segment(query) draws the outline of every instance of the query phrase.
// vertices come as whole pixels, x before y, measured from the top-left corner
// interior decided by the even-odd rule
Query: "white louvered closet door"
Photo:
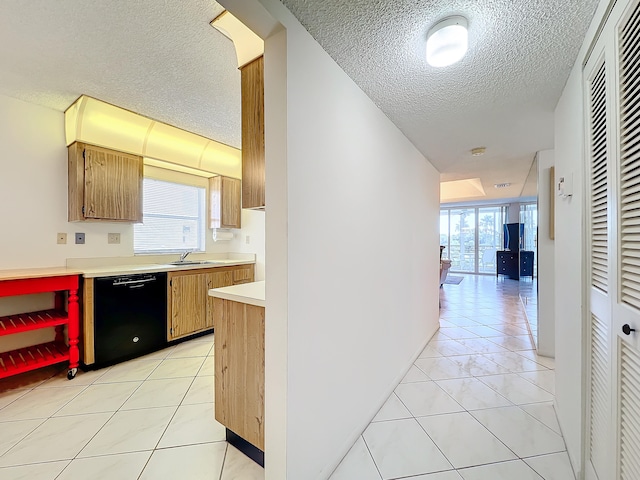
[[[607,80],[610,75],[603,46],[599,44],[584,72],[584,87],[587,118],[587,162],[589,227],[588,248],[590,268],[590,319],[587,330],[588,334],[587,362],[588,366],[585,454],[587,459],[586,476],[588,480],[605,480],[611,478],[614,466],[612,459],[614,431],[611,427],[613,371],[611,351],[611,320],[612,303],[610,293],[610,246],[611,242],[610,215],[610,180],[611,175],[610,152],[610,131],[611,113],[607,107],[610,103]]]
[[[628,329],[640,329],[640,1],[634,0],[628,4],[615,28],[615,50],[617,62],[616,94],[617,142],[619,197],[619,237],[617,241],[619,250],[618,275],[619,294],[613,310],[614,321],[613,328],[615,332],[614,357],[617,361],[616,393],[617,441],[616,449],[617,477],[621,480],[640,480],[640,348],[639,333]]]
[[[590,268],[590,314],[588,318],[586,356],[587,374],[584,448],[585,456],[585,475],[588,480],[640,480],[640,334],[629,329],[640,329],[640,0],[623,0],[616,3],[585,67],[584,83],[586,125],[586,159],[589,233],[587,254]]]

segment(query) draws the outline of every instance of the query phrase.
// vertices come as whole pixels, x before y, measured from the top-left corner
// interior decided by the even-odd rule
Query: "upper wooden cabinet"
[[[241,68],[242,124],[242,208],[253,209],[265,207],[265,152],[264,129],[264,62],[262,56]]]
[[[217,176],[209,179],[210,209],[210,228],[241,228],[241,180],[222,176]]]
[[[76,142],[68,147],[68,221],[95,220],[133,222],[142,222],[142,197],[143,157]]]

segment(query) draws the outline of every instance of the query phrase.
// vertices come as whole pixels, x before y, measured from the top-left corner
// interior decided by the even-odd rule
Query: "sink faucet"
[[[191,251],[187,251],[183,253],[182,253],[179,260],[181,262],[185,261],[186,257],[191,253]]]

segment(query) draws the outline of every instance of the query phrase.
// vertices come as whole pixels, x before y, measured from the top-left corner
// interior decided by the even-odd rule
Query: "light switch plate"
[[[65,233],[58,233],[57,236],[57,244],[66,244],[67,242],[67,234]]]
[[[75,244],[85,244],[85,233],[75,233]]]
[[[120,233],[108,233],[108,244],[120,244]]]

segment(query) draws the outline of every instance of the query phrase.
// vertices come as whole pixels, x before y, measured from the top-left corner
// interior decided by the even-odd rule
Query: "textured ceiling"
[[[441,172],[443,181],[480,177],[488,198],[517,197],[522,191],[536,151],[553,148],[553,112],[594,12],[598,0],[383,0],[281,0],[334,59]],[[464,15],[469,22],[469,51],[460,63],[441,69],[430,67],[425,60],[425,45],[428,29],[441,19],[453,15]],[[487,146],[486,155],[472,158],[470,148]],[[496,190],[493,184],[511,182],[511,188]]]
[[[598,0],[393,0],[281,0],[338,63],[442,173],[442,181],[480,177],[488,198],[520,196],[536,151],[553,147],[553,112]],[[0,5],[0,93],[63,111],[82,93],[232,146],[240,147],[240,84],[234,50],[231,42],[208,24],[223,8],[212,0],[167,1],[149,0],[113,0],[106,2],[79,0],[1,0]],[[459,13],[469,20],[470,51],[460,63],[443,69],[429,68],[424,59],[426,32],[440,18]],[[486,145],[486,155],[472,158],[469,149]],[[512,183],[508,189],[494,189],[493,183]]]
[[[63,111],[81,95],[85,94],[158,120],[236,147],[240,147],[240,77],[232,42],[208,24],[224,9],[212,0],[169,1],[135,0],[88,1],[84,0],[1,0],[0,5],[0,93],[9,96]]]

